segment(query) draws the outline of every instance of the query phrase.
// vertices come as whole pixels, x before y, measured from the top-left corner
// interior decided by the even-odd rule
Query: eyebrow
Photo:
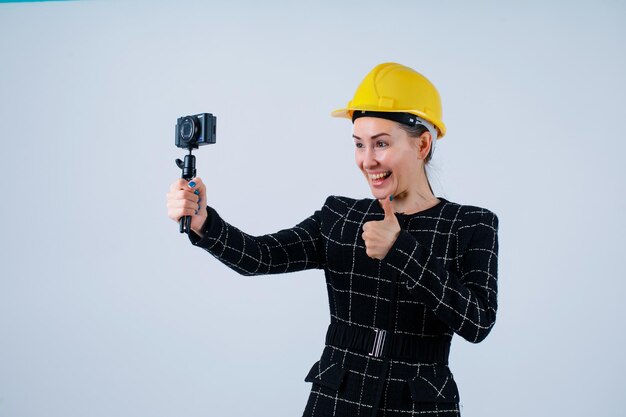
[[[373,135],[370,139],[374,140],[382,136],[392,136],[387,133],[386,133],[382,132],[384,133],[379,133],[375,135]],[[363,139],[353,134],[353,138],[360,140],[362,140]]]

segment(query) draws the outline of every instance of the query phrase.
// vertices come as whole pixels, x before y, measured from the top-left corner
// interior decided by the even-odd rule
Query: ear
[[[418,140],[418,153],[419,151],[418,157],[423,160],[427,157],[430,151],[432,144],[432,137],[431,132],[427,131],[421,134]]]

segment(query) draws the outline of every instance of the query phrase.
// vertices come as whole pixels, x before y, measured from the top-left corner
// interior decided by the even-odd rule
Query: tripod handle
[[[179,223],[179,229],[180,233],[186,233],[188,234],[190,230],[191,216],[185,216],[180,218]]]
[[[176,159],[176,164],[182,171],[181,178],[182,178],[188,181],[196,176],[195,156],[191,154],[191,148],[188,155],[185,155],[184,162],[179,159]],[[179,221],[179,229],[180,233],[189,233],[191,229],[191,216],[182,216]]]

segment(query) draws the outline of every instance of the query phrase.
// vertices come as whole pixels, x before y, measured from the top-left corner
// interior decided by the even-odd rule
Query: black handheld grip
[[[179,159],[175,161],[177,165],[182,171],[181,178],[182,178],[188,181],[195,177],[196,175],[195,156],[191,154],[191,149],[190,154],[185,156],[184,162]],[[191,216],[184,216],[179,219],[180,228],[179,226],[180,233],[189,233],[190,229],[191,220]]]

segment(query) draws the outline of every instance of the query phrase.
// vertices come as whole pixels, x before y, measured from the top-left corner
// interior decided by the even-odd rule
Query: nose
[[[378,164],[377,160],[376,159],[376,155],[372,148],[368,146],[365,150],[364,152],[363,159],[363,165],[364,169],[368,170],[373,168],[377,166]]]

